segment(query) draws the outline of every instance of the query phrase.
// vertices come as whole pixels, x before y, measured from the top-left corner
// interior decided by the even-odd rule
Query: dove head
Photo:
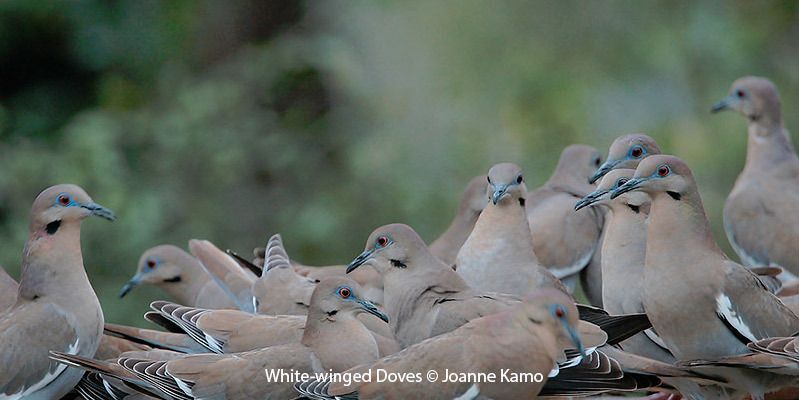
[[[516,203],[524,206],[526,198],[527,191],[521,169],[518,165],[511,163],[499,163],[490,168],[487,178],[488,184],[487,190],[488,200],[494,205],[503,205]]]
[[[427,256],[434,258],[429,252],[424,242],[412,228],[403,224],[390,224],[378,228],[372,232],[367,241],[364,251],[349,264],[347,268],[348,273],[362,265],[367,264],[372,266],[382,275],[398,270],[414,269],[415,259]]]
[[[730,110],[735,111],[743,115],[751,122],[756,122],[768,125],[781,125],[781,120],[780,100],[777,88],[770,80],[759,77],[748,76],[736,80],[732,85],[727,96],[712,107],[712,112],[718,112],[726,110]]]
[[[648,157],[640,163],[633,178],[611,192],[611,199],[615,198],[624,193],[635,191],[645,192],[653,198],[665,194],[678,201],[687,196],[691,196],[696,189],[693,175],[686,163],[676,156],[666,155],[657,155]]]
[[[635,169],[642,159],[650,155],[660,154],[661,150],[654,139],[647,135],[639,133],[620,136],[614,140],[610,147],[607,159],[593,174],[588,181],[594,183],[610,171],[619,168],[624,168]]]
[[[79,222],[92,215],[113,221],[116,217],[110,210],[92,201],[91,197],[81,188],[75,185],[67,184],[62,184],[47,188],[37,196],[32,206],[31,213],[31,222],[30,229],[32,233],[44,231],[48,235],[54,235],[58,233],[60,227],[64,224]]]
[[[186,270],[193,267],[201,268],[195,259],[185,251],[174,245],[159,245],[146,250],[141,256],[138,262],[136,274],[124,285],[120,293],[120,297],[124,297],[128,293],[134,288],[141,284],[150,284],[159,286],[166,285],[172,285],[184,281],[191,272]]]
[[[326,320],[334,321],[344,315],[354,315],[365,312],[376,316],[387,323],[389,317],[374,304],[366,300],[363,296],[363,290],[359,284],[349,278],[343,277],[329,277],[321,280],[315,288],[311,297],[310,304],[309,315],[322,315]]]
[[[558,343],[565,348],[573,348],[584,354],[582,342],[577,329],[579,322],[579,314],[573,300],[565,294],[555,289],[543,289],[525,298],[520,306],[521,310],[517,312],[517,318],[522,319],[522,325],[534,332],[541,324],[554,332]]]
[[[587,145],[575,144],[567,147],[561,153],[555,174],[560,179],[566,179],[571,178],[583,183],[587,182],[592,176],[601,163],[601,155],[596,149]]]

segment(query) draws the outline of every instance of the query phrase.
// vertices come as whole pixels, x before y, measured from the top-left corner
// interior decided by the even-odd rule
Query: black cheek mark
[[[407,268],[406,264],[405,264],[398,260],[393,259],[389,260],[391,261],[392,266],[399,268]]]
[[[523,198],[519,198],[519,205],[523,207],[525,206],[525,203],[527,201]]]
[[[535,318],[528,317],[528,320],[535,324],[540,325],[542,324],[542,321],[534,319]]]
[[[326,315],[333,317],[331,316],[335,316],[337,314],[338,310],[334,310],[326,313],[328,314]]]
[[[640,211],[640,206],[629,205],[628,203],[628,207],[635,213],[638,214]]]
[[[175,277],[167,279],[164,279],[163,282],[168,283],[177,283],[182,281],[182,280],[181,276],[175,276]]]
[[[667,191],[666,193],[675,200],[677,200],[677,201],[681,200],[681,194],[676,192],[671,191]]]
[[[57,220],[52,222],[51,222],[46,225],[46,230],[47,234],[52,235],[53,235],[57,232],[60,227],[61,223],[61,220]]]

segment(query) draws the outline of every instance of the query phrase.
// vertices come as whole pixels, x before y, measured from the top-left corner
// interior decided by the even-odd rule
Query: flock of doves
[[[441,236],[428,246],[410,226],[399,224],[384,225],[371,232],[363,252],[347,265],[312,267],[290,260],[277,234],[250,260],[202,240],[189,241],[190,253],[170,244],[151,248],[142,255],[135,276],[122,288],[121,297],[141,283],[159,286],[178,302],[154,301],[144,317],[162,329],[145,329],[107,323],[83,266],[80,241],[81,221],[92,215],[114,220],[114,213],[93,201],[78,185],[57,185],[44,190],[33,202],[19,283],[0,271],[0,399],[490,399],[604,396],[634,392],[652,399],[795,399],[799,397],[799,266],[799,160],[782,121],[778,91],[768,79],[747,76],[734,82],[728,95],[712,111],[733,110],[747,117],[748,145],[746,164],[727,200],[723,215],[728,239],[745,267],[728,258],[715,241],[690,167],[677,156],[663,154],[653,138],[639,133],[615,139],[603,164],[597,150],[583,144],[566,147],[551,178],[541,188],[528,192],[520,166],[501,162],[468,184],[453,222]],[[378,369],[394,379],[337,380],[335,373],[367,376]],[[270,378],[269,370],[306,373],[301,380]],[[572,293],[579,282],[591,305],[576,304]],[[438,372],[438,379],[401,379],[406,373]],[[526,378],[512,381],[485,378],[489,372],[501,377],[509,372]]]

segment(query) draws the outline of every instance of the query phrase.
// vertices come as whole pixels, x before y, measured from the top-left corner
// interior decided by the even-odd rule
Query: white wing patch
[[[740,315],[734,309],[730,298],[723,293],[721,293],[716,297],[717,309],[717,314],[730,324],[736,331],[749,340],[754,342],[758,340],[752,331],[744,322]]]
[[[0,393],[0,400],[13,400],[22,399],[42,389],[58,378],[63,371],[67,368],[67,365],[62,363],[58,363],[56,369],[48,373],[40,380],[29,387],[25,387],[19,392],[10,394]],[[65,353],[72,355],[78,355],[80,338],[76,338],[75,342],[69,346]]]

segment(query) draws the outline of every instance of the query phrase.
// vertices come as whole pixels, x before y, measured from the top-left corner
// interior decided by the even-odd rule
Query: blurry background
[[[787,127],[799,133],[799,3],[791,1],[658,2],[386,1],[311,2],[285,1],[46,1],[0,1],[0,243],[0,263],[16,278],[33,198],[45,187],[60,182],[77,183],[120,216],[113,225],[97,219],[84,223],[83,246],[86,265],[109,321],[145,325],[141,317],[149,301],[165,295],[142,286],[120,301],[118,291],[133,273],[142,250],[168,242],[185,248],[189,238],[202,238],[247,255],[275,232],[281,232],[291,256],[305,263],[345,263],[360,252],[370,231],[381,224],[400,221],[410,224],[427,240],[435,238],[449,223],[466,182],[498,161],[513,161],[523,165],[530,189],[547,180],[562,148],[577,141],[595,146],[604,154],[616,135],[641,131],[654,136],[666,151],[682,156],[693,168],[719,241],[730,250],[721,228],[721,206],[745,160],[746,134],[744,118],[730,113],[710,115],[711,104],[725,96],[732,80],[746,74],[769,76],[781,90]]]

